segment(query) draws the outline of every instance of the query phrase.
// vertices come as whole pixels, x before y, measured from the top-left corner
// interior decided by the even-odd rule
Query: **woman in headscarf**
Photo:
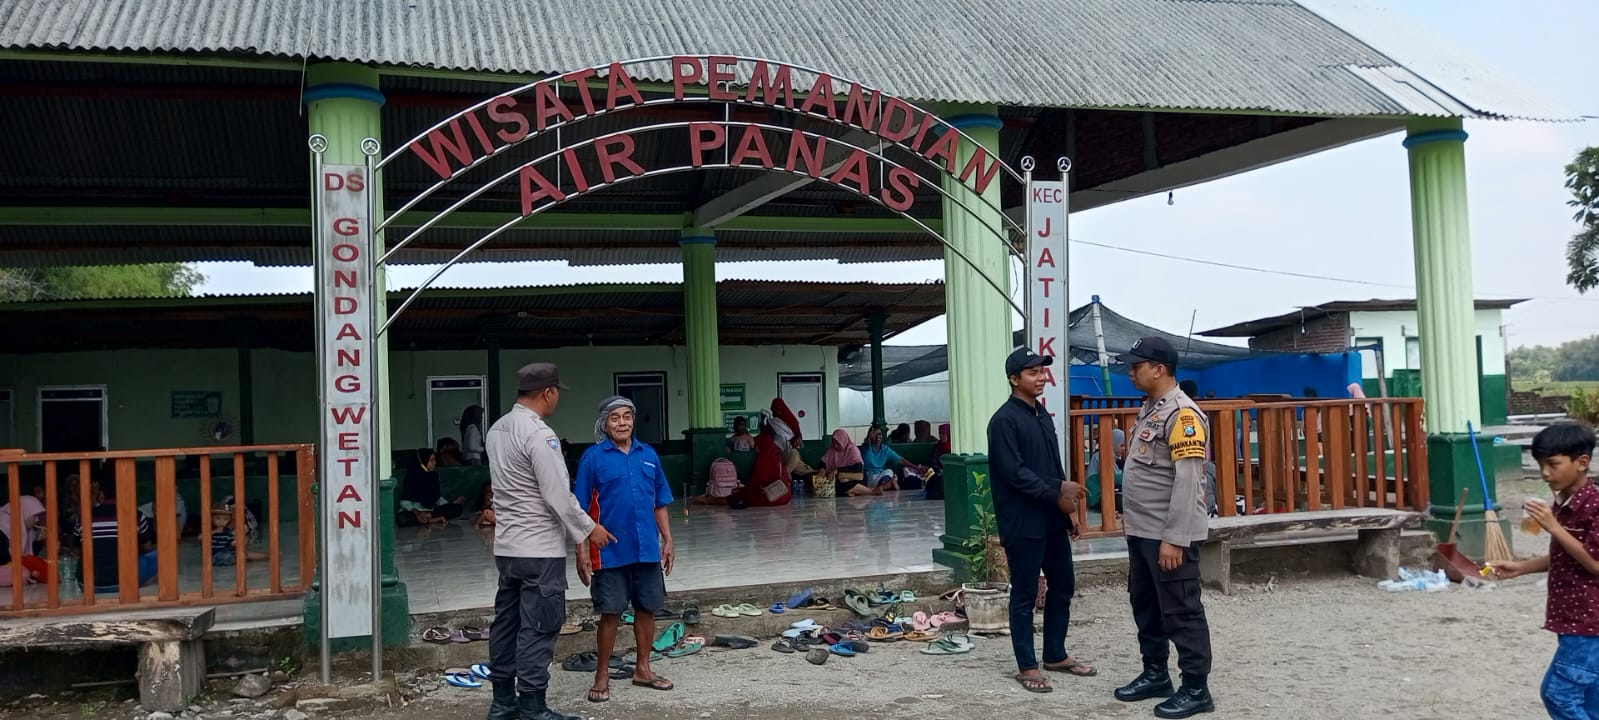
[[[462,437],[461,443],[463,456],[467,465],[483,465],[486,459],[484,439],[484,409],[476,404],[465,409],[462,414],[459,425]]]
[[[803,439],[798,418],[782,398],[774,398],[771,404],[769,413],[770,419],[778,422],[771,423],[772,429],[782,437],[784,445],[797,450],[803,447]]]
[[[792,489],[789,473],[785,464],[787,454],[794,451],[793,441],[797,434],[770,411],[762,411],[760,423],[760,432],[755,438],[756,457],[750,478],[740,493],[743,500],[751,507],[766,507],[786,505],[792,500]]]
[[[894,444],[909,444],[912,440],[912,430],[910,424],[900,423],[888,437],[887,442]]]
[[[1085,487],[1087,494],[1087,504],[1090,510],[1097,510],[1101,507],[1100,499],[1102,495],[1102,482],[1101,478],[1102,452],[1105,448],[1099,447],[1089,455],[1086,465],[1087,480]],[[1113,455],[1114,487],[1119,491],[1121,483],[1121,474],[1125,463],[1126,443],[1126,433],[1120,427],[1112,430],[1112,445],[1110,449]]]
[[[864,461],[860,451],[846,430],[841,428],[834,431],[829,449],[822,456],[823,472],[836,481],[836,494],[842,496],[854,496],[872,494],[881,494],[881,490],[874,490],[868,487],[864,481]]]
[[[17,506],[20,510],[22,531],[20,537],[12,537],[13,506],[8,504],[0,508],[0,586],[11,586],[14,582],[15,573],[12,564],[12,549],[13,545],[21,547],[23,574],[26,583],[46,582],[49,570],[47,562],[33,554],[33,548],[36,541],[44,536],[44,528],[40,527],[46,515],[45,505],[32,495],[22,495]]]
[[[869,487],[883,491],[896,491],[900,489],[898,475],[887,466],[891,464],[898,464],[902,470],[917,470],[925,475],[926,469],[905,460],[884,442],[882,427],[873,427],[868,431],[867,442],[860,447],[864,462],[865,482]]]
[[[454,519],[460,518],[464,511],[464,497],[458,497],[452,502],[443,498],[440,479],[436,469],[436,455],[431,449],[421,449],[416,451],[407,470],[401,494],[400,507],[402,511],[396,519],[398,525],[405,526],[443,525]]]

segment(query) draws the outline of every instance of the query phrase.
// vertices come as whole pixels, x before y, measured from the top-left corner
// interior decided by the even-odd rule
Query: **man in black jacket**
[[[1019,672],[1016,678],[1029,692],[1051,692],[1051,683],[1042,675],[1034,650],[1034,615],[1040,571],[1048,581],[1044,613],[1042,669],[1084,677],[1097,674],[1093,668],[1068,656],[1065,645],[1069,616],[1069,604],[1075,588],[1071,540],[1077,533],[1071,518],[1082,492],[1082,485],[1067,480],[1052,417],[1037,401],[1052,378],[1049,369],[1054,359],[1023,348],[1011,353],[1005,364],[1012,395],[994,414],[988,426],[991,490],[1000,538],[1006,552],[1011,579],[1010,629]]]

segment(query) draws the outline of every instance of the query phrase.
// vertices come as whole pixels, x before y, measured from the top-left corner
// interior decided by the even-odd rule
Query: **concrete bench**
[[[1201,546],[1200,569],[1203,582],[1229,595],[1231,591],[1231,556],[1236,549],[1267,546],[1257,542],[1262,536],[1271,535],[1284,539],[1316,541],[1319,537],[1329,541],[1347,539],[1346,531],[1356,531],[1357,543],[1351,567],[1357,575],[1382,579],[1392,578],[1397,574],[1400,560],[1400,543],[1403,530],[1421,527],[1425,518],[1422,513],[1380,508],[1348,508],[1336,510],[1224,517],[1210,519],[1208,541]]]
[[[201,637],[214,623],[214,608],[177,608],[170,609],[22,619],[0,622],[0,647],[55,649],[89,648],[110,645],[139,645],[138,678],[141,705],[148,711],[181,713],[204,688],[206,675],[205,651]]]

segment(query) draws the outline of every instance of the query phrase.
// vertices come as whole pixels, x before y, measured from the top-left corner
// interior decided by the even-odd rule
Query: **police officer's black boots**
[[[1214,705],[1205,676],[1184,674],[1182,678],[1182,686],[1169,698],[1155,707],[1154,714],[1160,718],[1187,718],[1197,714],[1214,712]]]
[[[515,688],[515,679],[507,681],[496,681],[492,683],[493,691],[493,699],[488,711],[487,720],[519,720],[520,708]]]
[[[546,703],[546,690],[521,692],[518,697],[520,711],[518,720],[582,720],[581,717],[565,715],[548,707]]]
[[[1129,683],[1115,690],[1114,695],[1116,699],[1126,702],[1136,702],[1154,698],[1165,698],[1173,695],[1173,685],[1165,662],[1156,663],[1146,660],[1143,673]]]

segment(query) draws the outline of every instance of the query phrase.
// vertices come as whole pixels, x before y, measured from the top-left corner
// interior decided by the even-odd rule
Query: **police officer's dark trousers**
[[[1169,645],[1176,645],[1179,658],[1179,668],[1184,676],[1203,678],[1210,673],[1212,657],[1209,628],[1201,600],[1199,568],[1199,542],[1185,548],[1183,564],[1171,572],[1162,571],[1159,564],[1160,540],[1127,536],[1129,559],[1129,593],[1142,656],[1146,664],[1164,667],[1169,657]]]
[[[1011,636],[1018,669],[1024,671],[1039,668],[1034,649],[1034,617],[1040,572],[1047,578],[1043,631],[1043,661],[1052,665],[1068,659],[1065,644],[1070,615],[1070,603],[1075,590],[1075,579],[1069,530],[1062,528],[1044,538],[1016,539],[1005,545],[1008,568],[1011,574],[1011,590],[1009,607]]]
[[[565,620],[566,558],[519,558],[495,556],[499,579],[495,602],[495,615],[490,628],[489,653],[490,679],[498,684],[515,678],[517,688],[523,693],[547,690],[549,671],[560,629]]]

